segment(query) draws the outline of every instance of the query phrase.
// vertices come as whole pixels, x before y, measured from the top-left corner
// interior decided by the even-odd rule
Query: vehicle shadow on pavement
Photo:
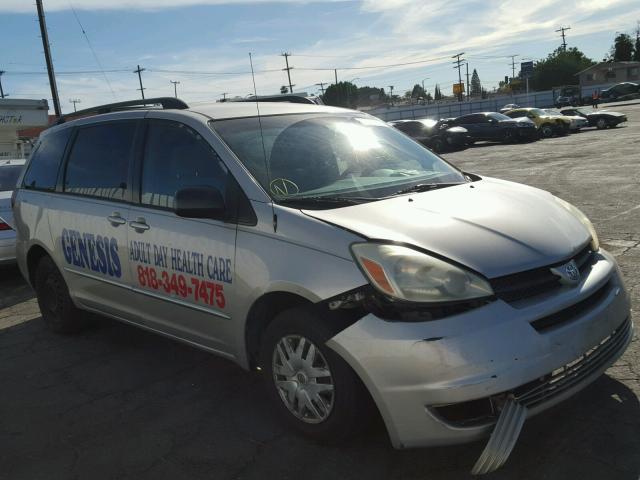
[[[17,266],[11,264],[10,266],[0,266],[0,309],[9,307],[34,297],[34,292],[23,278]]]
[[[90,329],[76,336],[58,336],[45,331],[39,318],[0,330],[0,446],[0,479],[70,478],[109,479],[282,479],[286,478],[325,479],[471,479],[469,472],[484,447],[484,443],[449,447],[395,451],[390,445],[381,421],[374,421],[364,435],[338,446],[320,445],[283,430],[261,390],[261,379],[220,358],[130,326],[99,318]],[[640,471],[640,410],[636,394],[610,376],[603,376],[593,385],[560,406],[528,421],[506,467],[486,477],[492,479],[637,479]]]

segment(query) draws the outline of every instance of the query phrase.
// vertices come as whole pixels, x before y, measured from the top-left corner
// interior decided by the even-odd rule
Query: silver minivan
[[[83,311],[94,312],[153,331],[231,359],[244,368],[259,371],[279,416],[299,432],[320,440],[340,440],[356,432],[375,408],[384,421],[394,448],[455,444],[491,437],[472,472],[485,474],[505,462],[526,419],[569,397],[597,378],[622,354],[632,338],[629,298],[614,258],[600,247],[592,224],[577,208],[549,193],[523,185],[464,172],[377,118],[351,110],[292,103],[220,103],[189,108],[179,100],[161,99],[104,106],[44,132],[13,197],[19,267],[35,290],[45,323],[55,332],[77,332],[85,322]]]

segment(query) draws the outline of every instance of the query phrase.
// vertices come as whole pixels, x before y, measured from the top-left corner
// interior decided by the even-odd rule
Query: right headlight
[[[583,224],[591,236],[591,247],[593,251],[597,251],[599,248],[599,241],[597,233],[592,223],[585,214],[576,207],[568,202],[558,197],[554,196],[554,199],[569,212],[578,220]]]
[[[414,302],[430,303],[462,301],[492,296],[493,292],[488,282],[478,275],[440,259],[405,246],[379,243],[358,243],[351,246],[353,256],[372,285],[383,294],[397,299]]]

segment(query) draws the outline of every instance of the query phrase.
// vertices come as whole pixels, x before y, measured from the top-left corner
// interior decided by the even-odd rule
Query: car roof
[[[364,116],[363,112],[358,112],[342,108],[310,104],[277,102],[216,102],[207,104],[195,105],[186,110],[205,115],[215,120],[237,118],[256,117],[258,107],[261,116],[289,114],[314,113],[356,113]]]
[[[7,166],[17,165],[18,166],[23,165],[27,162],[26,161],[25,159],[1,159],[0,162],[0,167]]]

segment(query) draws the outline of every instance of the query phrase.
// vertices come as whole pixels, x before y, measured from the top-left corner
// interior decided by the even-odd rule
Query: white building
[[[32,143],[30,138],[21,138],[19,131],[29,128],[36,127],[46,127],[48,124],[48,100],[11,99],[5,98],[0,100],[0,160],[7,158],[26,158],[30,152]]]

